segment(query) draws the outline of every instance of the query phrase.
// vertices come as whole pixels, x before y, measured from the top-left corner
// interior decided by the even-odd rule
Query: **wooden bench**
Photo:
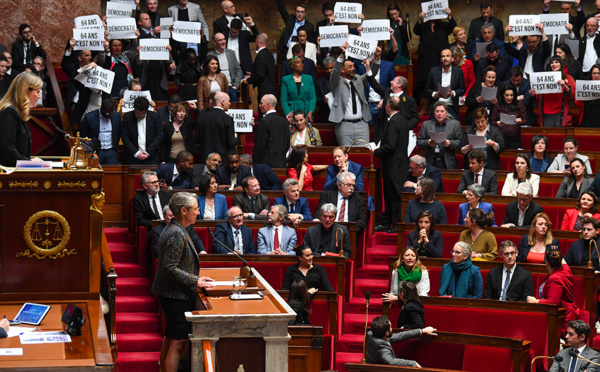
[[[288,366],[290,372],[321,372],[323,363],[324,342],[323,327],[319,326],[288,326],[288,331],[291,337],[288,343]]]

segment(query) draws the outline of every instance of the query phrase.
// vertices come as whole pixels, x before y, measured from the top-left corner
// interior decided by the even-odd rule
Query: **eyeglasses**
[[[514,256],[518,253],[515,251],[511,251],[513,252],[504,252],[501,254],[505,257],[509,257]]]
[[[347,187],[350,188],[354,188],[355,186],[355,184],[353,183],[342,183],[342,185]]]
[[[228,218],[236,219],[243,218],[243,214],[239,214],[237,215],[231,216]]]
[[[454,251],[451,251],[451,254],[454,255],[461,255],[465,253],[461,251],[452,250]]]

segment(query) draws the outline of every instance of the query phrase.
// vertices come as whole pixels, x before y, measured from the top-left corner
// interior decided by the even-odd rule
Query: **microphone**
[[[365,291],[366,306],[365,325],[364,329],[363,350],[363,355],[361,360],[361,364],[365,364],[366,362],[367,336],[368,316],[369,303],[371,295],[370,291],[366,292]]]
[[[571,357],[574,357],[580,359],[596,366],[600,366],[600,364],[597,363],[585,358],[581,356],[572,349],[568,352]]]
[[[210,233],[211,237],[219,243],[228,251],[233,254],[240,259],[243,263],[242,269],[248,274],[246,278],[248,287],[257,287],[257,278],[253,274],[252,269],[249,263],[236,251],[232,249],[227,245],[219,239],[215,237],[211,229],[207,227],[208,232]]]
[[[534,365],[536,360],[539,359],[548,359],[553,360],[557,362],[561,362],[563,361],[563,357],[558,355],[554,356],[537,356],[532,359],[531,364],[531,372],[534,372]]]
[[[344,256],[343,241],[343,229],[341,228],[337,228],[335,232],[336,244],[336,248],[338,249],[340,256]],[[341,231],[342,233],[342,245],[341,248],[339,242],[338,237],[338,232]]]
[[[46,118],[58,132],[64,134],[64,138],[67,142],[70,138],[75,138],[72,135],[64,131],[63,129],[59,128],[51,116],[47,116]],[[85,148],[85,149],[91,153],[95,153],[94,152],[91,146],[84,141],[81,141],[81,143]]]

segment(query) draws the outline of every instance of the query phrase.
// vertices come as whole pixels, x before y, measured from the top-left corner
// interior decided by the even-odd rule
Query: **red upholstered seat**
[[[414,339],[402,342],[393,343],[392,347],[395,353],[398,358],[414,360],[418,362],[423,368],[435,368],[457,370],[463,370],[462,368],[465,349],[465,345],[456,343],[449,343],[432,341],[426,342]]]
[[[482,366],[486,366],[485,369],[488,372],[498,371],[496,372],[512,371],[512,350],[505,348],[497,348],[490,346],[470,345],[466,345],[463,357],[462,371],[471,371],[480,370]]]

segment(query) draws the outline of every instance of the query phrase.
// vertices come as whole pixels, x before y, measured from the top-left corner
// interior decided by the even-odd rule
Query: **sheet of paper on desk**
[[[480,136],[474,135],[469,134],[468,137],[469,144],[473,146],[473,148],[485,148],[486,146],[485,142],[486,142],[485,138],[484,136]]]
[[[67,334],[61,331],[56,331],[52,332],[32,332],[25,334],[19,336],[21,344],[29,344],[52,343],[66,343],[71,341],[70,335]]]
[[[216,286],[233,286],[233,281],[212,281],[214,282],[210,282],[210,283],[215,285]]]
[[[0,348],[0,356],[22,356],[23,354],[23,348]]]
[[[500,122],[504,123],[505,124],[516,124],[516,115],[511,115],[503,113],[500,113]]]
[[[429,134],[431,139],[435,141],[436,143],[440,143],[446,141],[447,137],[445,132],[438,132],[430,131]]]
[[[37,329],[36,327],[15,326],[11,326],[9,329],[7,337],[10,337],[19,336],[23,334],[26,334],[33,331]]]

